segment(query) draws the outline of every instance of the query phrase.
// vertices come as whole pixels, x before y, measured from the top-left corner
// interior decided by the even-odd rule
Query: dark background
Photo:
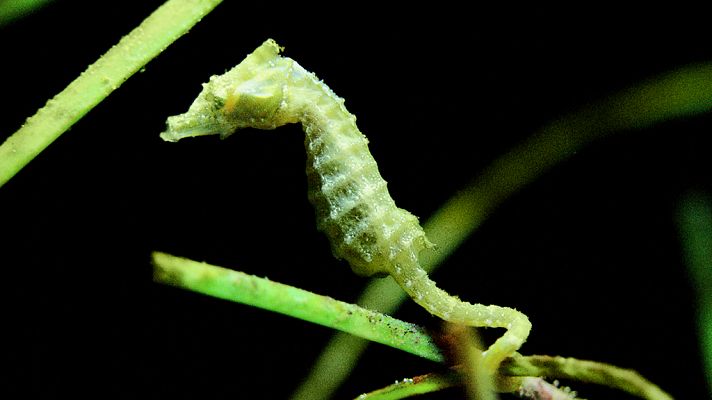
[[[708,37],[690,18],[700,11],[664,12],[663,18],[610,16],[618,10],[582,10],[561,15],[545,10],[469,11],[444,5],[388,11],[354,4],[324,16],[314,4],[247,6],[242,2],[226,2],[92,111],[0,190],[0,259],[2,290],[3,363],[12,371],[1,386],[16,397],[81,395],[132,398],[145,394],[157,398],[286,398],[304,377],[332,331],[286,317],[153,284],[148,256],[153,249],[223,265],[352,302],[367,281],[352,274],[348,266],[332,258],[326,240],[316,231],[307,198],[301,132],[295,125],[272,132],[246,131],[223,142],[213,136],[171,144],[159,140],[167,116],[184,112],[209,76],[231,68],[269,36],[286,48],[286,54],[323,79],[356,116],[397,204],[425,219],[496,157],[552,119],[658,73],[689,63],[712,60]],[[694,327],[694,298],[681,255],[674,214],[681,195],[694,188],[709,193],[709,148],[701,145],[712,124],[708,115],[616,135],[588,146],[504,203],[433,277],[444,288],[469,300],[517,307],[527,313],[535,327],[522,353],[562,355],[597,360],[636,369],[681,400],[707,397]],[[57,1],[34,15],[0,29],[1,141],[162,2],[113,2]],[[435,370],[436,365],[376,344],[370,348],[336,398],[349,398],[400,379]],[[418,323],[435,324],[421,309],[409,303],[396,316]],[[577,384],[573,387],[588,398],[628,398],[621,394]]]

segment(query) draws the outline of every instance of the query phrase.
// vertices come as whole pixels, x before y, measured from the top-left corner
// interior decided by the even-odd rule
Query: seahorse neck
[[[285,90],[286,103],[290,109],[289,113],[294,113],[303,126],[307,134],[307,139],[311,140],[313,136],[329,135],[333,134],[350,136],[355,134],[362,136],[355,123],[356,118],[346,110],[343,99],[338,96],[312,73],[307,71],[294,61],[291,75],[290,84]]]

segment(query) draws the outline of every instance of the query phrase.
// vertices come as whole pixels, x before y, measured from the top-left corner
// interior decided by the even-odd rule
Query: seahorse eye
[[[238,128],[248,127],[262,129],[273,129],[281,124],[276,116],[284,100],[283,86],[283,82],[273,79],[256,79],[239,83],[231,93],[226,97],[222,111],[227,119],[234,121],[234,125]]]

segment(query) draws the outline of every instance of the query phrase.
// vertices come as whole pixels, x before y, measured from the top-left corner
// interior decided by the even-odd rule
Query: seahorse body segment
[[[304,127],[310,202],[315,206],[317,227],[327,235],[335,257],[347,260],[353,271],[360,275],[391,275],[416,302],[443,319],[468,325],[506,328],[507,332],[488,349],[483,360],[485,366],[494,370],[501,361],[519,348],[527,338],[531,325],[526,316],[511,308],[465,303],[438,288],[418,263],[418,253],[432,246],[415,216],[396,206],[367,146],[368,141],[356,126],[356,118],[345,109],[344,102],[313,74],[307,71],[292,59],[280,56],[280,47],[272,40],[267,40],[236,67],[222,75],[212,77],[186,113],[168,118],[168,129],[160,135],[164,140],[175,141],[187,137],[216,134],[226,137],[241,128],[273,129],[288,123],[301,123]]]

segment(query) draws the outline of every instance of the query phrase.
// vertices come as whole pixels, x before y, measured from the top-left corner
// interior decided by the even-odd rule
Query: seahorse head
[[[187,137],[217,134],[224,138],[242,128],[272,129],[293,121],[283,112],[285,101],[285,91],[292,68],[293,60],[279,56],[280,48],[273,40],[268,39],[238,65],[223,75],[211,77],[210,81],[204,84],[202,91],[186,113],[167,118],[167,131],[161,133],[161,138],[168,141],[175,141]]]

